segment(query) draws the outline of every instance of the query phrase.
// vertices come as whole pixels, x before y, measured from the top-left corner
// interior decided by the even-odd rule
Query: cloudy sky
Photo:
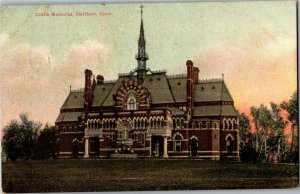
[[[236,108],[241,111],[246,111],[252,106],[257,106],[262,103],[267,104],[271,101],[278,103],[289,98],[296,89],[297,85],[296,46],[296,12],[295,1],[259,1],[255,2],[234,2],[222,3],[218,2],[171,4],[144,4],[144,25],[147,44],[147,51],[150,58],[147,64],[153,70],[167,70],[168,74],[178,74],[186,72],[185,61],[190,58],[200,69],[200,79],[221,78],[221,74],[225,73],[225,81],[235,102]],[[0,6],[1,25],[0,38],[1,98],[1,127],[8,123],[10,119],[18,118],[19,112],[28,112],[33,119],[46,123],[54,124],[60,108],[69,92],[69,85],[73,89],[84,87],[84,69],[89,68],[96,74],[103,74],[106,80],[117,79],[117,73],[126,73],[136,67],[136,61],[134,57],[137,51],[137,42],[139,33],[140,17],[140,4],[100,5],[18,6]],[[73,17],[36,16],[42,13],[51,13],[54,12],[73,12]],[[99,16],[75,16],[77,12],[84,12],[97,13]],[[111,14],[103,16],[99,12]]]

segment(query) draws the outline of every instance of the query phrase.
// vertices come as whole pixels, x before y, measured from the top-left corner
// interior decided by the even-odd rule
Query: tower
[[[146,66],[146,61],[148,60],[148,56],[146,52],[146,46],[145,48],[146,42],[144,36],[143,18],[143,5],[141,5],[141,16],[140,33],[138,43],[138,52],[136,56],[137,64],[137,68],[136,73],[137,71],[137,78],[139,83],[143,83],[144,79],[144,75],[145,76],[147,71]]]

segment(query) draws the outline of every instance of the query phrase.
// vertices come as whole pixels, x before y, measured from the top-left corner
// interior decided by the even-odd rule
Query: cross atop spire
[[[144,7],[142,3],[140,7],[141,9],[141,18],[143,18],[143,7]]]
[[[146,61],[148,60],[148,56],[146,52],[146,46],[145,48],[146,42],[144,36],[143,18],[143,5],[140,6],[141,10],[141,16],[140,33],[138,43],[138,52],[136,56],[137,64],[137,71],[136,69],[138,79],[140,83],[142,83],[145,75],[147,71],[146,68]]]

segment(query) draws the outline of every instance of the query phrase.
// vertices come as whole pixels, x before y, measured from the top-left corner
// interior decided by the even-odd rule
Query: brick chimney
[[[194,91],[195,87],[194,76],[195,73],[194,72],[193,62],[191,60],[187,60],[186,64],[187,68],[187,91],[186,89],[187,94],[186,105],[186,109],[187,121],[189,121],[191,117],[193,108],[194,96]]]
[[[198,67],[194,67],[194,82],[196,85],[199,81],[199,68]]]
[[[97,78],[97,85],[102,85],[104,82],[104,77],[101,75],[97,75],[96,80]]]
[[[93,89],[95,82],[93,79],[93,74],[91,70],[87,69],[85,71],[85,82],[84,99],[85,99],[84,104],[84,108],[86,113],[90,111],[93,97]]]

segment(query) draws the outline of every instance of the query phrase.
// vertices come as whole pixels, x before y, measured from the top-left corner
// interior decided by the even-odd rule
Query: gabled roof
[[[78,121],[78,117],[82,116],[83,114],[83,112],[63,112],[62,114],[61,112],[56,120],[56,124],[58,122],[67,122]]]
[[[112,83],[113,85],[109,87],[111,88],[109,92],[106,96],[104,95],[105,97],[104,102],[103,100],[102,106],[114,106],[114,104],[113,95],[116,94],[116,93],[119,88],[123,83],[124,82],[128,80],[129,80],[129,76],[125,76],[127,77],[119,77],[119,79],[114,83]],[[94,95],[93,105],[96,100],[97,100],[98,96],[96,96]],[[106,82],[104,85],[107,84]],[[104,92],[102,93],[104,94]]]
[[[198,81],[200,82],[196,85],[195,102],[199,102],[216,101],[233,101],[231,97],[223,80],[219,80],[215,81]]]
[[[84,106],[84,91],[71,91],[68,96],[61,108],[61,109],[78,108],[83,108]]]
[[[102,104],[106,99],[106,98],[111,91],[115,84],[116,83],[107,83],[100,85],[96,85],[94,91],[94,97],[93,101],[92,106],[101,106]]]
[[[152,103],[173,103],[174,101],[171,90],[169,85],[168,80],[164,73],[158,73],[156,74],[146,75],[144,79],[143,86],[148,89],[149,93],[150,92]],[[120,86],[121,87],[123,83],[129,80],[131,78],[128,76],[121,76],[113,85],[107,86],[108,91],[110,88],[110,92],[105,92],[98,88],[94,93],[94,98],[93,105],[97,106],[99,103],[103,98],[105,96],[104,102],[103,102],[102,106],[112,106],[114,105],[113,94],[117,94],[116,93]],[[99,97],[101,99],[96,99]]]
[[[152,103],[174,103],[174,100],[171,89],[170,88],[167,77],[166,77],[165,73],[162,73],[158,74],[146,75],[144,81],[143,85],[147,88],[150,93],[152,101]]]
[[[187,79],[186,77],[180,78],[181,77],[177,78],[169,78],[169,80],[170,86],[174,96],[176,102],[185,102],[186,100],[186,87]]]
[[[165,103],[186,102],[186,92],[187,76],[168,76],[167,78],[165,71],[160,73],[147,74],[144,79],[143,85],[150,93],[153,104]],[[195,87],[195,102],[229,101],[234,102],[223,80],[199,80]],[[130,79],[129,74],[124,76],[119,76],[118,80],[114,82],[104,82],[103,84],[95,86],[92,106],[114,106],[113,94],[116,94],[117,91],[122,84]],[[194,106],[193,116],[210,116],[231,115],[236,116],[237,114],[233,105],[212,105],[208,106]],[[78,91],[71,91],[60,110],[69,109],[84,108],[84,93],[83,89]],[[77,118],[83,114],[82,112],[64,112],[59,114],[56,122],[69,121],[77,121]],[[175,115],[183,114],[183,111],[175,107],[169,107],[172,111],[174,116]]]
[[[193,116],[237,116],[237,113],[233,105],[214,105],[212,106],[198,106],[194,107]]]

